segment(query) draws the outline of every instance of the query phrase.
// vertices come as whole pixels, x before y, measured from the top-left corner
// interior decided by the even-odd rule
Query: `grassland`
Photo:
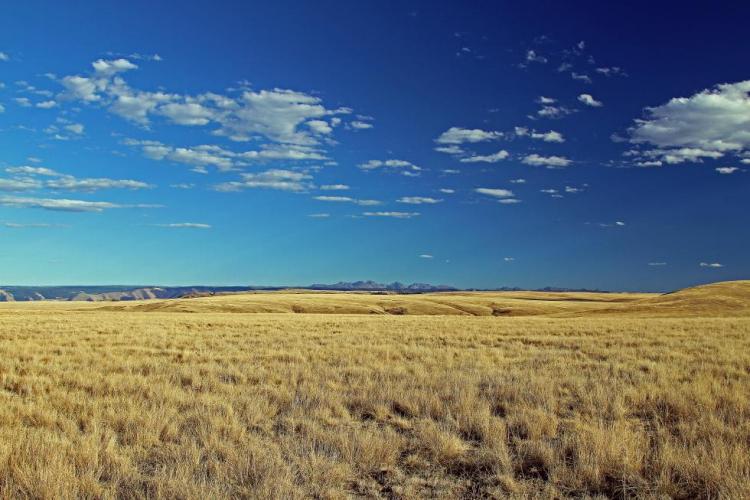
[[[120,304],[29,303],[3,304],[0,308],[0,498],[244,498],[596,497],[749,498],[750,489],[750,283],[738,282],[667,295],[441,294],[408,297],[353,294],[262,294]]]

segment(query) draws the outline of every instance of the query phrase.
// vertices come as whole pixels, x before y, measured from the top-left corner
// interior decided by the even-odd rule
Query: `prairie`
[[[581,498],[750,498],[750,284],[736,281],[664,295],[630,294],[455,293],[406,296],[321,293],[261,293],[190,299],[120,303],[10,303],[0,305],[0,498],[476,498]]]

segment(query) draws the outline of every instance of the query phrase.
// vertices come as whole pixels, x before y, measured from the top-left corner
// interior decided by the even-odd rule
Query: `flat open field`
[[[490,293],[395,296],[356,294],[248,294],[206,298],[122,303],[9,303],[0,305],[0,497],[59,498],[248,498],[601,497],[749,498],[750,484],[750,283],[734,281],[667,295]]]

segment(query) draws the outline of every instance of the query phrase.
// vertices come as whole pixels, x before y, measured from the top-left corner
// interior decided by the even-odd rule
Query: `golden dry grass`
[[[481,497],[750,498],[750,317],[662,318],[593,314],[578,318],[375,315],[185,313],[137,310],[148,303],[127,304],[125,310],[102,310],[102,304],[4,304],[0,309],[0,498],[212,498]],[[563,300],[550,303],[553,317],[574,301]],[[633,305],[661,297],[636,297]],[[597,302],[589,311],[608,308]]]

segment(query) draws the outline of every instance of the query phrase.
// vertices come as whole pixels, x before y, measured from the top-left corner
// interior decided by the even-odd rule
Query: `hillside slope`
[[[205,313],[209,312],[354,314],[429,315],[512,316],[526,316],[565,313],[603,307],[640,300],[651,295],[645,294],[535,292],[462,292],[430,293],[414,295],[335,292],[284,291],[268,293],[243,293],[219,296],[172,300],[155,300],[138,303],[120,303],[104,306],[104,310],[119,310],[149,312],[182,312]]]
[[[619,314],[626,313],[649,316],[684,317],[713,317],[728,316],[737,317],[750,316],[750,280],[741,280],[715,283],[688,288],[674,292],[651,297],[625,304],[621,304],[608,308],[600,308],[584,313],[601,314]]]

